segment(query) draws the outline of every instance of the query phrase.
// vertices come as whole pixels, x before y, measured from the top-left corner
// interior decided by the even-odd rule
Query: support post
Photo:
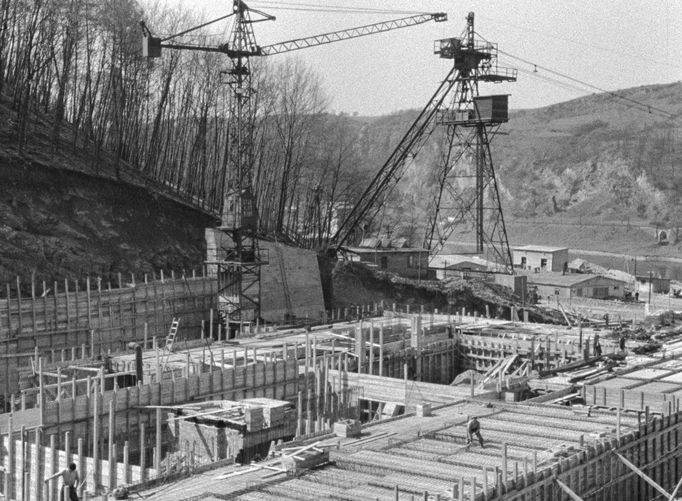
[[[554,478],[555,481],[559,486],[569,497],[575,501],[582,501],[584,500],[580,497],[574,492],[565,484],[560,480],[558,478]]]
[[[160,476],[160,471],[162,451],[162,444],[161,421],[161,409],[157,407],[156,412],[156,445],[155,468],[157,473],[157,477]]]

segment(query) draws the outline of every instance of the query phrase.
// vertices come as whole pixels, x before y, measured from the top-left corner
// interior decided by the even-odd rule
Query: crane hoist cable
[[[645,111],[649,113],[656,113],[669,119],[674,120],[678,118],[674,115],[662,109],[637,100],[620,95],[613,91],[610,91],[595,85],[542,65],[500,49],[498,49],[499,53],[516,60],[534,67],[532,73],[537,74],[539,69],[556,76],[584,86],[590,89],[598,91],[617,99],[631,103],[632,107],[638,107],[641,111]],[[486,41],[487,41],[480,33],[476,32],[477,36]]]
[[[506,56],[534,67],[559,77],[579,84],[594,90],[607,94],[616,99],[628,102],[639,107],[644,111],[655,112],[669,119],[676,119],[674,115],[662,109],[628,97],[621,95],[616,92],[607,90],[603,88],[576,78],[566,74],[533,62],[500,49],[499,52]]]
[[[406,10],[373,8],[344,5],[323,5],[311,3],[299,2],[287,2],[264,0],[256,0],[252,3],[255,5],[261,4],[266,6],[270,9],[281,8],[279,9],[302,10],[307,7],[317,11],[340,11],[362,13],[394,14],[399,15],[419,15],[428,13],[423,11]]]
[[[586,47],[610,53],[615,55],[652,63],[662,66],[669,67],[682,68],[682,65],[677,64],[673,61],[664,61],[642,56],[628,52],[624,52],[608,47],[591,43],[587,43],[583,40],[560,36],[529,27],[520,25],[497,19],[484,15],[478,15],[485,19],[494,23],[513,28],[524,33],[529,32],[537,34],[541,36],[569,43],[584,50]]]

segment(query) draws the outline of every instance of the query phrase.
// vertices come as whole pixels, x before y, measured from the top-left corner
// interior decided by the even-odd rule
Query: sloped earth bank
[[[430,311],[437,308],[444,313],[455,313],[464,308],[469,312],[475,312],[485,316],[487,306],[491,316],[508,319],[512,305],[520,307],[520,298],[514,296],[511,290],[493,283],[475,279],[463,280],[457,277],[446,281],[420,281],[408,279],[389,273],[372,269],[361,263],[337,261],[326,278],[323,270],[323,287],[325,291],[325,299],[330,298],[326,303],[328,307],[341,308],[372,304],[383,300],[385,307],[390,308],[393,302],[403,309],[408,303],[415,312],[423,305],[426,310]],[[528,307],[530,320],[553,323],[561,323],[563,319],[558,318],[551,313],[543,311],[535,307]]]
[[[205,258],[204,228],[213,224],[209,217],[164,198],[155,196],[142,188],[77,172],[48,167],[34,161],[21,160],[0,153],[0,282],[13,282],[18,274],[25,284],[33,275],[38,282],[91,275],[110,280],[119,272],[151,273],[160,269],[181,271],[200,267]]]

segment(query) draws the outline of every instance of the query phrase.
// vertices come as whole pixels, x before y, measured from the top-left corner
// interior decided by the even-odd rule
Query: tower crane
[[[145,57],[161,57],[163,49],[199,51],[227,54],[231,64],[226,73],[236,101],[236,110],[229,136],[230,157],[228,163],[227,182],[218,230],[226,237],[221,239],[221,254],[216,261],[206,261],[217,268],[218,282],[218,310],[231,332],[241,331],[241,324],[255,322],[260,316],[260,283],[261,267],[267,263],[267,258],[258,247],[257,209],[252,187],[253,145],[249,138],[247,117],[250,111],[252,89],[249,64],[250,58],[268,56],[417,25],[431,21],[442,22],[447,20],[446,13],[424,13],[383,22],[260,46],[256,42],[253,25],[258,22],[275,20],[274,16],[250,7],[243,0],[232,0],[232,13],[164,38],[154,36],[144,22],[140,23],[143,31],[142,52]],[[226,42],[212,46],[176,43],[175,39],[201,28],[232,17],[232,23]]]
[[[435,253],[440,250],[458,225],[467,223],[476,235],[476,253],[491,251],[506,273],[513,273],[511,256],[490,149],[490,141],[501,124],[508,120],[507,95],[479,96],[479,82],[516,82],[517,70],[499,67],[497,63],[497,45],[477,38],[474,29],[474,12],[467,15],[467,27],[461,37],[437,40],[434,52],[442,58],[453,60],[453,65],[445,78],[364,191],[359,200],[348,213],[331,239],[331,247],[342,248],[362,224],[372,220],[381,207],[385,197],[397,184],[405,172],[410,158],[415,157],[438,126],[445,127],[446,149],[443,156],[444,160],[437,173],[437,192],[429,207],[424,247]]]

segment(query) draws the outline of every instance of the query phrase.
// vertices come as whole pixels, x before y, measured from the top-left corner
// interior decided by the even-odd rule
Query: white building
[[[544,246],[527,245],[525,246],[513,248],[513,263],[514,267],[524,270],[537,271],[552,271],[559,272],[563,271],[565,266],[567,267],[569,259],[568,256],[568,248]]]

